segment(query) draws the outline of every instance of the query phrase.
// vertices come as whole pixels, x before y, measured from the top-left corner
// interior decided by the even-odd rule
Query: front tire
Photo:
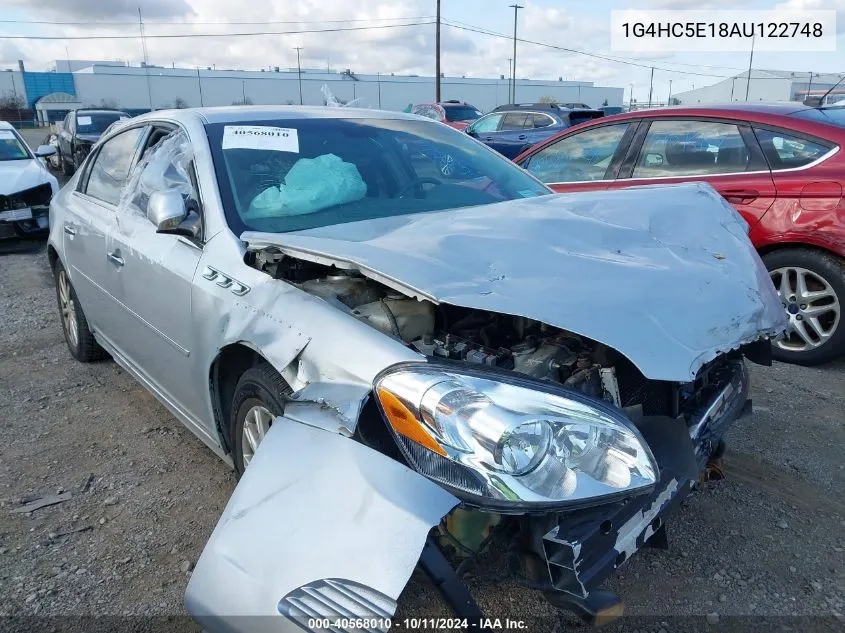
[[[789,319],[786,337],[773,343],[773,358],[785,362],[803,365],[814,365],[830,361],[845,353],[845,324],[842,317],[842,312],[845,305],[845,261],[831,254],[807,248],[796,248],[774,251],[764,256],[763,260],[768,270]]]
[[[244,372],[236,387],[231,409],[230,432],[231,444],[233,448],[233,460],[238,476],[242,475],[270,427],[273,419],[284,413],[285,406],[293,392],[286,382],[269,364],[263,362]]]
[[[72,356],[80,362],[91,362],[107,358],[108,354],[97,342],[88,325],[87,320],[66,271],[61,262],[57,262],[54,273],[56,284],[57,299],[64,337]]]

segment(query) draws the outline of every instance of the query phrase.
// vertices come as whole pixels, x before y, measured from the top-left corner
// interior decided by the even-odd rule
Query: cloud
[[[80,19],[105,20],[119,18],[137,18],[139,6],[145,18],[170,18],[181,17],[194,13],[186,0],[6,0],[6,4],[25,8],[33,13],[47,18],[60,19]]]

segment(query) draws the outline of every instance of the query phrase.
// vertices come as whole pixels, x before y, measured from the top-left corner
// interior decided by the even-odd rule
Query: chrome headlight
[[[577,393],[505,375],[440,366],[407,363],[389,369],[376,378],[375,391],[379,406],[408,462],[422,474],[443,485],[472,505],[506,511],[527,510],[574,505],[588,505],[649,490],[656,482],[657,468],[646,442],[627,418],[605,403]]]

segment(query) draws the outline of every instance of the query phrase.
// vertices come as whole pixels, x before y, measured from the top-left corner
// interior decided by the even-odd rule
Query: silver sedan
[[[154,112],[111,127],[50,206],[49,260],[55,275],[61,322],[71,354],[83,363],[111,356],[242,477],[186,588],[186,608],[209,631],[386,628],[409,576],[417,564],[433,578],[461,622],[483,622],[481,612],[451,564],[496,545],[517,561],[513,571],[555,603],[592,621],[618,613],[621,599],[601,589],[601,582],[645,544],[665,540],[665,518],[720,456],[725,429],[748,411],[746,358],[765,363],[785,320],[776,291],[747,236],[747,225],[710,187],[698,184],[558,195],[484,145],[442,124],[406,114],[340,108],[240,107]],[[460,167],[453,179],[442,176],[435,158],[448,153]]]

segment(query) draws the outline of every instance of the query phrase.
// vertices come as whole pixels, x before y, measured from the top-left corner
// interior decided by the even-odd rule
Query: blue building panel
[[[30,72],[28,71],[23,73],[23,80],[29,109],[34,108],[36,101],[42,97],[55,92],[64,92],[76,97],[75,85],[72,73],[36,72]]]

